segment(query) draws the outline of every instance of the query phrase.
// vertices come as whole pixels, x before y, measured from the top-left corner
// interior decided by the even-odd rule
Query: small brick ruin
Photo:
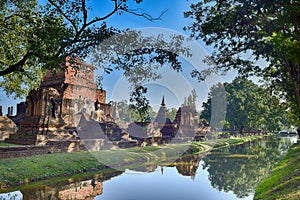
[[[10,134],[14,133],[15,131],[16,133],[17,128],[16,124],[8,117],[6,116],[0,116],[0,141],[9,138]]]
[[[179,108],[176,114],[174,121],[171,121],[168,115],[168,109],[167,109],[164,97],[163,96],[162,102],[157,115],[153,122],[135,122],[128,125],[127,131],[129,135],[129,138],[133,139],[138,140],[141,146],[158,145],[168,143],[174,143],[189,142],[195,140],[196,137],[198,141],[199,140],[205,140],[205,134],[207,133],[200,129],[200,124],[199,115],[194,107],[188,106],[183,106]]]

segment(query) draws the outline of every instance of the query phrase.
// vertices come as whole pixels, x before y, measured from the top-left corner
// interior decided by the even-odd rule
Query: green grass
[[[215,144],[219,147],[242,143],[243,142],[249,141],[249,138],[223,139],[219,141],[211,142],[195,142],[187,144],[171,144],[154,147],[149,147],[112,150],[106,150],[94,152],[77,152],[71,153],[51,154],[39,155],[27,157],[0,159],[0,187],[9,187],[13,185],[17,185],[29,182],[33,182],[61,176],[66,176],[91,171],[101,170],[107,168],[106,166],[112,167],[118,170],[123,170],[132,167],[136,167],[146,163],[156,163],[169,162],[171,163],[181,156],[206,152],[212,150]]]
[[[0,185],[15,185],[49,178],[58,176],[59,175],[68,175],[78,173],[89,170],[94,169],[100,169],[104,168],[103,164],[99,163],[96,159],[87,152],[81,152],[77,153],[53,154],[38,155],[34,156],[17,158],[3,159],[0,160]]]
[[[246,136],[248,137],[238,138],[225,138],[213,140],[211,140],[203,142],[205,144],[213,147],[214,149],[227,147],[227,146],[243,144],[243,143],[257,139],[264,137],[262,136]]]
[[[273,169],[269,177],[261,182],[256,188],[255,195],[254,199],[260,200],[261,199],[271,200],[272,199],[284,199],[288,200],[293,199],[300,199],[300,144],[294,144],[288,152],[281,161],[279,161]]]
[[[6,143],[2,141],[0,141],[0,147],[14,146],[20,146],[16,144]]]

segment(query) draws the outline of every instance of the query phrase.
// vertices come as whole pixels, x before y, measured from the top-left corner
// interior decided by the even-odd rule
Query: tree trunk
[[[295,99],[298,110],[298,117],[300,121],[300,65],[298,64],[294,64],[291,62],[286,62],[287,65],[286,66],[290,76],[291,82],[294,88],[293,87],[295,94]],[[300,124],[297,125],[300,126]],[[299,121],[298,123],[300,123]]]
[[[298,89],[296,89],[296,102],[298,110],[298,116],[300,120],[300,81],[298,84]]]
[[[243,134],[244,126],[243,125],[239,127],[239,132],[242,136]]]

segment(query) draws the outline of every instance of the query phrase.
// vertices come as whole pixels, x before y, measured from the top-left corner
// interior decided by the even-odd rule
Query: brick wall
[[[96,91],[96,95],[95,99],[98,100],[99,103],[106,103],[106,91],[104,90],[97,89]]]

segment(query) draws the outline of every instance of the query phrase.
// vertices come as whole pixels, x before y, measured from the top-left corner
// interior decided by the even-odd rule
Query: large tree
[[[27,1],[8,1],[1,1],[0,20],[0,73],[0,86],[9,94],[13,92],[20,96],[29,88],[35,87],[40,81],[44,67],[50,67],[50,58],[57,52],[60,47],[60,44],[68,34],[63,24],[63,19],[53,13],[46,15],[42,12],[41,7],[38,6],[36,1],[31,0]]]
[[[16,0],[1,0],[0,5],[0,87],[9,94],[13,94],[18,97],[26,95],[29,90],[38,86],[46,70],[56,70],[61,62],[67,57],[77,57],[84,58],[92,52],[94,48],[106,39],[117,33],[120,33],[120,31],[107,25],[106,20],[115,14],[121,14],[125,12],[135,15],[139,17],[143,17],[147,20],[155,20],[160,18],[159,12],[157,19],[138,9],[131,9],[128,5],[129,0],[114,0],[110,1],[113,7],[101,16],[91,14],[91,6],[88,0],[46,0],[43,5],[38,5],[39,1],[35,0],[20,1]],[[158,53],[160,58],[173,54],[165,51],[158,51],[154,57],[155,61],[160,62]],[[100,7],[104,3],[103,1],[92,2]],[[135,54],[145,53],[154,51],[154,49],[141,52],[135,52]],[[127,66],[121,66],[122,63],[115,61],[122,70]],[[139,4],[143,0],[132,0],[133,3]]]
[[[192,4],[189,11],[184,14],[193,22],[185,28],[191,31],[193,37],[203,39],[207,45],[213,45],[216,49],[207,60],[214,64],[214,68],[225,72],[235,68],[241,74],[246,76],[251,75],[256,75],[264,77],[266,81],[270,82],[275,89],[279,91],[284,95],[286,99],[294,104],[295,111],[300,117],[300,41],[299,37],[300,13],[300,0],[254,0],[250,1],[234,0],[205,0],[200,2]],[[267,61],[265,66],[258,63],[260,59]],[[197,75],[201,76],[200,71]]]
[[[225,128],[228,128],[232,130],[237,130],[241,133],[244,131],[255,131],[259,130],[272,131],[278,131],[290,122],[289,120],[289,114],[286,110],[286,107],[284,103],[280,103],[279,98],[273,95],[271,91],[267,88],[264,88],[255,84],[251,81],[241,77],[238,77],[230,83],[226,83],[224,84],[226,92],[226,105],[227,103],[226,117],[224,123]],[[212,86],[207,102],[203,102],[203,109],[201,117],[208,121],[211,119],[212,101],[220,96],[222,89],[221,85]]]

